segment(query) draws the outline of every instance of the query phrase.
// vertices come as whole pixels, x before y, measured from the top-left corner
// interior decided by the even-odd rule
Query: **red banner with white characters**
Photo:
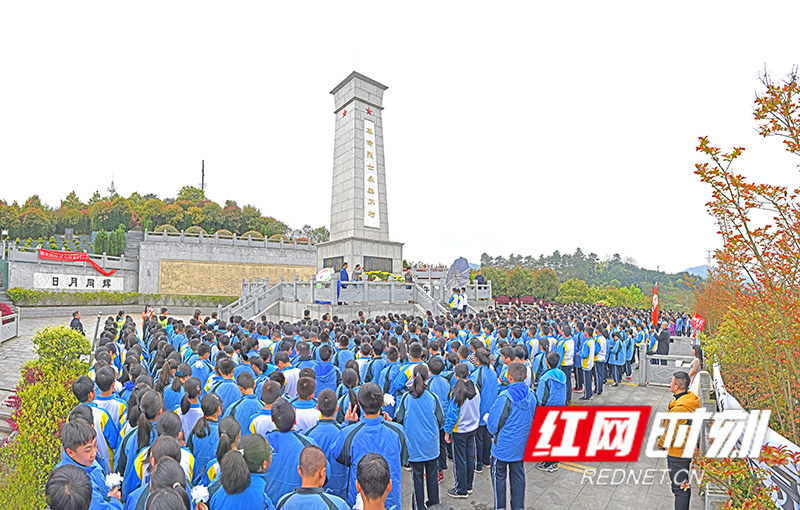
[[[655,285],[654,292],[652,300],[652,315],[651,319],[653,325],[657,325],[659,316],[658,308],[658,304],[657,283]]]
[[[88,254],[84,252],[68,252],[43,249],[38,249],[39,258],[45,260],[53,260],[75,262],[88,262],[100,273],[105,276],[110,276],[117,271],[113,269],[107,271],[104,270],[90,258]]]

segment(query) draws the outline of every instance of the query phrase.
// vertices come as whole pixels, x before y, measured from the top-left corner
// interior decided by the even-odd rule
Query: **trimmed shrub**
[[[83,335],[65,326],[42,329],[33,338],[34,347],[40,359],[27,363],[21,370],[22,377],[7,405],[13,409],[13,415],[9,422],[16,435],[0,449],[0,508],[36,509],[45,508],[44,487],[48,475],[60,458],[60,433],[70,410],[78,403],[71,391],[72,382],[87,371],[88,365],[80,360],[89,354],[89,342]]]
[[[158,233],[167,232],[167,234],[178,234],[179,230],[173,226],[169,224],[165,224],[156,228],[154,232]]]
[[[216,235],[220,237],[233,237],[234,235],[230,230],[224,229],[220,229],[215,232],[215,236]]]
[[[185,233],[189,234],[198,235],[204,235],[202,236],[208,235],[207,233],[202,227],[198,226],[191,226],[185,230]]]
[[[240,236],[245,238],[250,237],[254,239],[264,240],[264,235],[259,232],[254,230],[251,230],[246,232]]]

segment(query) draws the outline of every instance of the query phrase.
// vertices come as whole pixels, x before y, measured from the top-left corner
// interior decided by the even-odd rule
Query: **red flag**
[[[657,283],[656,283],[652,300],[652,321],[653,325],[658,325],[658,319],[659,315],[658,310],[658,302],[657,287]]]
[[[695,334],[701,332],[706,322],[706,320],[700,316],[696,312],[690,322]]]

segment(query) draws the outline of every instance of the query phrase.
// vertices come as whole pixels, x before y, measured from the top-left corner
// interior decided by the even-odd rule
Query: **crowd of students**
[[[447,315],[414,317],[396,314],[347,322],[329,314],[313,321],[308,313],[297,323],[244,320],[236,316],[229,322],[196,314],[187,323],[162,314],[143,314],[140,324],[122,312],[105,322],[89,373],[74,382],[72,390],[80,404],[73,409],[61,435],[62,459],[48,480],[47,494],[52,508],[125,508],[129,510],[263,508],[276,509],[400,508],[402,469],[411,470],[413,507],[419,510],[440,505],[440,487],[452,462],[452,486],[442,492],[453,498],[469,498],[476,474],[490,471],[495,508],[524,508],[526,480],[522,457],[536,406],[562,406],[571,403],[573,391],[583,390],[582,401],[630,379],[639,344],[653,348],[656,331],[648,325],[649,312],[631,309],[581,306],[555,306],[547,308],[489,310],[472,316],[454,309]],[[538,463],[537,469],[554,472],[557,463]],[[208,498],[193,497],[199,487],[208,489]],[[75,500],[88,502],[88,507],[60,505]]]

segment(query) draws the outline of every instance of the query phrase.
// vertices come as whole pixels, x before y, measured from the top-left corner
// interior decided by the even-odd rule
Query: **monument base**
[[[317,245],[317,268],[332,267],[335,271],[339,271],[343,262],[348,262],[348,270],[351,274],[357,264],[361,264],[365,273],[369,271],[384,271],[396,274],[401,274],[403,270],[402,261],[402,249],[403,243],[387,241],[382,241],[363,238],[351,237],[322,243]]]

